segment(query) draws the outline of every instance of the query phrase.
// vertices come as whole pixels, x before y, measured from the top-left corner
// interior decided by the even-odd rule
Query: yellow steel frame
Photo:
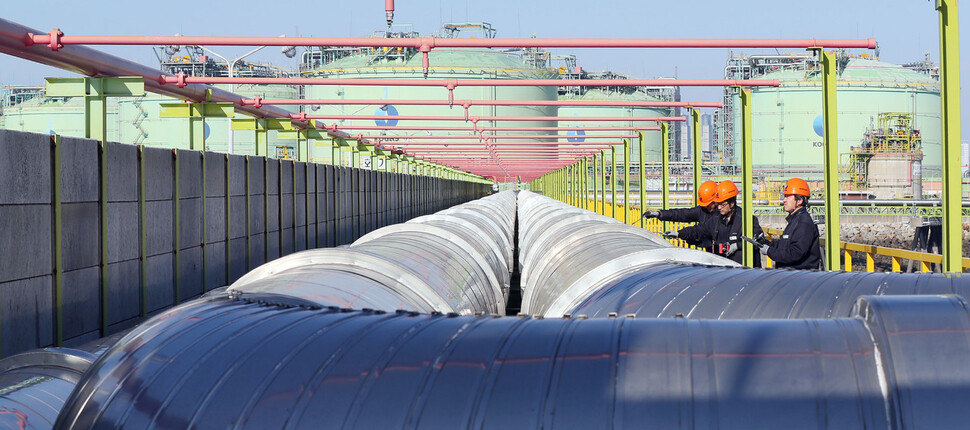
[[[942,233],[943,239],[942,248],[942,266],[944,272],[960,272],[965,266],[961,265],[962,257],[962,227],[961,223],[962,201],[962,188],[960,146],[961,133],[959,51],[958,21],[957,0],[937,0],[936,8],[939,12],[941,55],[941,63],[940,72],[942,108],[941,112],[942,128],[942,180],[943,202]]]

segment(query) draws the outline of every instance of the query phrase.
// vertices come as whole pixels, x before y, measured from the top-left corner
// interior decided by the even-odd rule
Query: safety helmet
[[[800,195],[806,197],[810,197],[810,191],[807,182],[799,178],[790,178],[786,183],[783,193],[785,195]]]
[[[701,184],[698,189],[698,204],[701,206],[706,206],[713,202],[715,196],[717,192],[717,183],[711,180],[708,180]]]
[[[736,186],[733,182],[729,180],[725,180],[717,184],[716,191],[713,201],[720,203],[738,195],[739,192]]]

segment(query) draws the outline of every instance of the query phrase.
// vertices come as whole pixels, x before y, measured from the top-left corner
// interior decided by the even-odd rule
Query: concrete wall
[[[326,165],[207,152],[139,147],[108,142],[103,149],[97,141],[12,131],[0,130],[0,355],[7,356],[30,349],[55,345],[78,345],[130,327],[144,317],[231,282],[266,261],[301,250],[347,244],[374,229],[433,212],[485,195],[488,185]]]

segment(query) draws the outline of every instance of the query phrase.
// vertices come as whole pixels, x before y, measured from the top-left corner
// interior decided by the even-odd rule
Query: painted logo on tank
[[[818,136],[823,137],[823,130],[824,132],[823,123],[823,116],[824,115],[820,114],[814,119],[813,124],[813,128],[815,132]]]
[[[399,115],[398,110],[392,105],[384,105],[375,110],[375,116],[379,116],[396,117]],[[393,127],[397,125],[399,120],[395,119],[387,118],[389,119],[376,119],[375,124],[379,126],[386,126]]]
[[[586,132],[583,130],[574,131],[576,130],[570,130],[566,132],[568,136],[585,136]],[[567,137],[567,141],[570,142],[584,142],[586,138],[582,137]]]

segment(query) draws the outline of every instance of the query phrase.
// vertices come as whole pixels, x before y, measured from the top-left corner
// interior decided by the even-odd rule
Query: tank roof
[[[459,49],[448,49],[440,48],[430,51],[429,58],[431,69],[455,68],[473,70],[494,70],[552,74],[553,72],[534,68],[518,57],[499,51],[488,49],[465,48]],[[311,73],[339,73],[345,70],[402,68],[413,68],[422,71],[422,56],[415,52],[404,61],[388,61],[384,60],[371,63],[372,55],[357,54],[338,59],[318,69],[311,71]]]
[[[617,100],[640,101],[658,101],[658,98],[640,91],[629,93],[606,91],[599,89],[590,89],[581,95],[567,94],[560,95],[559,99],[566,100],[587,100],[604,101]]]
[[[931,77],[902,66],[873,59],[859,58],[851,58],[839,76],[838,81],[849,85],[874,83],[916,86],[939,87],[939,82]],[[782,70],[765,74],[758,79],[778,79],[783,85],[788,82],[819,82],[822,76],[816,71],[808,72],[797,70]]]

